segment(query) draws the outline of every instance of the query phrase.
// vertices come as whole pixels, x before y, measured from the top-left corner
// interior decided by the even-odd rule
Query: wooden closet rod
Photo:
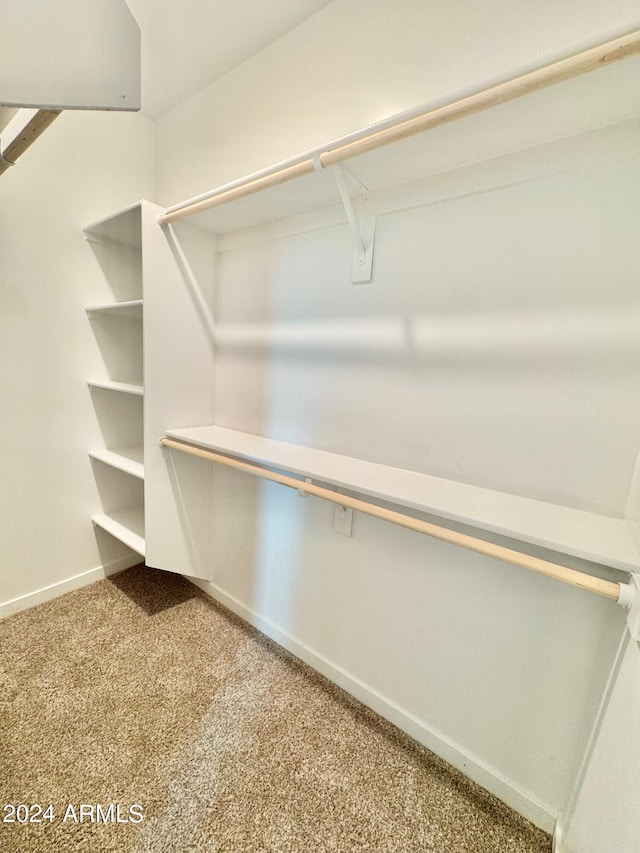
[[[511,79],[463,98],[388,125],[384,123],[337,141],[324,149],[315,151],[262,171],[168,208],[158,219],[163,225],[277,185],[405,138],[507,102],[624,59],[640,52],[640,31],[635,31],[616,39]]]
[[[465,534],[461,533],[340,493],[233,458],[164,437],[159,441],[163,447],[172,449],[227,466],[258,477],[263,478],[392,523],[400,526],[548,577],[622,603],[621,591],[629,585],[605,580],[589,574],[568,568]]]
[[[49,126],[60,114],[62,110],[53,110],[41,109],[33,116],[21,132],[9,145],[5,150],[0,152],[0,174],[4,173],[11,165],[14,165],[17,160],[29,147]]]

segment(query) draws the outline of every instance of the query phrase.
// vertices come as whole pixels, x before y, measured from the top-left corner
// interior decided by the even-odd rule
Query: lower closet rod
[[[161,446],[179,451],[242,471],[355,510],[429,536],[546,576],[613,600],[627,605],[626,594],[630,585],[605,580],[589,574],[575,570],[461,533],[343,494],[286,475],[280,474],[253,464],[164,437],[160,441]]]

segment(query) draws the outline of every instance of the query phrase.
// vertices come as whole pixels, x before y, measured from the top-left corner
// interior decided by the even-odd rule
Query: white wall
[[[100,511],[100,500],[87,450],[104,446],[86,380],[92,374],[102,375],[101,355],[83,306],[113,299],[89,245],[83,240],[81,226],[143,196],[153,196],[153,125],[141,116],[130,114],[65,112],[0,180],[0,385],[3,389],[2,444],[0,567],[0,613],[39,601],[37,591],[117,561],[126,551],[103,537],[96,538],[89,516]],[[29,598],[5,606],[24,595]]]
[[[640,645],[628,638],[621,653],[612,690],[607,702],[594,746],[573,811],[562,824],[561,840],[556,853],[603,853],[614,850],[618,853],[636,853],[640,836],[640,810],[638,806],[638,768],[640,760],[640,658]]]
[[[252,242],[219,255],[215,423],[564,504],[621,515],[638,449],[640,406],[627,404],[627,419],[610,419],[621,400],[632,400],[640,347],[625,331],[629,319],[638,324],[633,235],[608,241],[608,220],[638,222],[625,189],[636,183],[639,156],[379,218],[373,284],[350,285],[350,236],[345,224],[293,234],[272,242]],[[612,653],[616,607],[358,516],[351,541],[331,531],[331,509],[274,488],[235,483],[234,476],[216,472],[214,585],[385,700],[378,710],[404,713],[401,724],[437,751],[458,748],[457,762],[506,799],[503,783],[518,793],[511,802],[539,821],[531,802],[552,815],[564,806]],[[619,252],[616,283],[603,303],[601,282],[608,281],[614,255],[599,249],[603,241]],[[405,344],[391,351],[380,343],[385,328],[405,327]],[[591,213],[571,217],[582,203]]]
[[[605,5],[599,0],[545,0],[535,3],[515,3],[508,1],[442,3],[437,0],[336,0],[298,27],[159,119],[157,126],[157,202],[172,204],[407,109],[466,93],[640,27],[640,15],[636,0],[613,0]]]
[[[626,396],[634,376],[627,369],[619,385],[616,342],[632,300],[637,267],[625,212],[614,214],[624,233],[609,224],[618,187],[637,178],[637,163],[616,169],[602,167],[561,182],[516,187],[459,202],[380,219],[374,284],[353,288],[348,280],[350,249],[347,227],[335,226],[220,255],[217,310],[218,330],[280,330],[274,345],[218,347],[216,371],[216,421],[222,425],[272,435],[614,514],[622,513],[638,447],[638,407],[620,432],[609,415]],[[319,502],[217,471],[214,520],[213,584],[207,589],[549,830],[566,802],[617,641],[615,606],[359,516],[351,540],[331,532],[331,510]],[[473,4],[392,3],[337,0],[322,12],[157,121],[156,188],[160,203],[173,203],[389,115],[490,82],[639,26],[636,3]],[[422,360],[407,351],[393,361],[376,351],[375,323],[414,322],[418,315],[427,323],[443,320],[443,350]],[[347,347],[330,352],[321,342],[339,337],[346,319],[367,331],[368,352],[354,356]],[[474,329],[490,321],[491,340],[479,353],[460,349],[460,328]],[[599,344],[604,363],[589,351],[589,333],[603,311],[616,317]],[[602,225],[623,252],[612,278],[599,247]],[[523,356],[532,316],[552,331],[552,353],[544,351],[544,333]],[[562,218],[586,207],[567,241],[573,250],[563,258]],[[565,321],[578,335],[567,360],[559,343]],[[532,210],[539,218],[538,233],[526,238]],[[513,252],[499,235],[505,230],[515,243]],[[617,292],[604,302],[603,292],[613,286]]]

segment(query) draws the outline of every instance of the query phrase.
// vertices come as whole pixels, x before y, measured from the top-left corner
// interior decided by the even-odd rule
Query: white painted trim
[[[212,582],[186,577],[189,581],[291,653],[436,754],[472,780],[486,789],[507,805],[546,832],[553,833],[557,816],[550,805],[543,803],[492,767],[469,753],[462,747],[394,703],[350,674],[245,605]]]
[[[32,607],[59,597],[69,592],[91,584],[110,576],[119,573],[132,566],[140,563],[140,555],[127,555],[102,566],[84,572],[35,591],[0,604],[0,620]]]

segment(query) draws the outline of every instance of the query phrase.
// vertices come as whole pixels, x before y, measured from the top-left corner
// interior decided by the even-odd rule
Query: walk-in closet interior
[[[201,849],[184,828],[199,809],[186,804],[185,774],[149,790],[146,817],[136,828],[95,827],[73,849],[339,850],[630,853],[640,850],[640,158],[640,7],[632,0],[441,4],[432,0],[288,0],[169,4],[166,0],[8,1],[0,9],[0,364],[4,392],[0,557],[0,636],[6,644],[6,715],[0,725],[7,761],[21,762],[20,690],[44,691],[45,651],[66,642],[88,661],[90,635],[113,660],[139,631],[136,655],[158,663],[151,676],[171,703],[172,664],[159,657],[164,635],[199,681],[183,690],[172,719],[183,767],[206,766],[212,787],[190,781],[222,823]],[[466,820],[420,834],[423,761],[495,803],[477,812],[522,821],[507,840],[496,828],[466,837]],[[261,718],[266,752],[289,743],[278,767],[231,787],[244,735]],[[298,703],[315,715],[308,734],[324,758],[295,758],[294,721],[266,734],[274,709]],[[366,754],[381,779],[379,826],[345,780]],[[54,775],[22,779],[13,766],[0,806],[43,803]],[[46,851],[72,827],[45,828],[0,825],[13,847]],[[131,682],[130,721],[140,703],[139,767],[154,750],[149,693]],[[311,837],[313,805],[292,792],[316,761],[319,787],[333,798]],[[236,669],[219,719],[200,714],[233,658]],[[69,675],[43,705],[44,723],[78,686]],[[263,783],[273,810],[240,819],[237,802],[259,802]],[[327,723],[349,707],[363,730]],[[122,610],[127,628],[115,628],[110,653],[108,615]],[[378,739],[394,743],[408,765],[377,750]],[[215,774],[236,746],[226,789]],[[303,682],[334,700],[300,698]],[[37,633],[38,675],[25,664]],[[108,748],[101,744],[103,782],[109,781]],[[259,664],[255,649],[261,642],[273,658]],[[267,670],[279,690],[258,686]],[[335,758],[343,730],[344,771]],[[124,789],[114,774],[112,803]]]

